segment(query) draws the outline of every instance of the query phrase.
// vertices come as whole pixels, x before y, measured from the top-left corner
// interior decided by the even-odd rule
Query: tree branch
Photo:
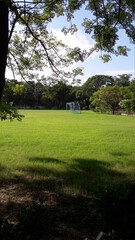
[[[18,18],[16,17],[14,21],[11,29],[10,32],[8,39],[8,45],[10,41],[15,27],[16,21],[17,23]]]
[[[121,0],[119,0],[119,6],[118,13],[118,17],[117,21],[114,26],[115,28],[119,22],[120,24],[120,20],[121,8],[121,2],[122,4]]]
[[[23,75],[20,69],[20,67],[17,60],[16,59],[13,53],[9,50],[9,52],[13,58],[16,64],[19,71],[19,73],[21,77],[25,82],[26,80]]]
[[[36,36],[35,36],[33,32],[25,20],[21,17],[20,18],[20,19],[27,27],[30,33],[33,37],[35,39],[40,43],[44,50],[47,58],[48,60],[49,65],[53,72],[58,76],[62,73],[59,71],[59,70],[54,64],[52,60],[49,56],[46,48],[42,40],[40,39]]]

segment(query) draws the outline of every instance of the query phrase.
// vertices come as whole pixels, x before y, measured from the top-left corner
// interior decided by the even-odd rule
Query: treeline
[[[94,76],[91,78],[89,78],[83,86],[83,91],[90,96],[89,101],[90,99],[90,106],[94,111],[103,112],[110,112],[113,114],[117,113],[126,112],[127,114],[134,113],[135,111],[135,79],[132,78],[132,75],[127,74],[124,74],[120,75],[116,76],[118,77],[104,76]]]
[[[14,107],[15,106],[21,108],[35,108],[56,109],[65,109],[66,102],[75,100],[75,94],[74,87],[71,86],[61,81],[56,82],[58,83],[51,86],[47,85],[42,82],[38,81],[38,82],[31,81],[23,82],[19,82],[16,80],[7,80],[6,83],[3,95],[3,101],[7,103],[8,104],[12,103]]]
[[[32,81],[24,82],[20,82],[16,80],[7,80],[6,83],[3,96],[3,100],[8,104],[12,103],[14,107],[15,106],[19,108],[33,108],[56,109],[64,109],[67,102],[77,101],[80,103],[81,109],[89,109],[91,108],[96,111],[106,112],[110,111],[114,114],[116,110],[123,109],[129,112],[135,111],[135,80],[131,79],[132,76],[127,74],[123,74],[116,77],[101,75],[96,75],[90,78],[81,86],[73,86],[59,80],[55,85],[47,85],[40,81],[36,82]]]

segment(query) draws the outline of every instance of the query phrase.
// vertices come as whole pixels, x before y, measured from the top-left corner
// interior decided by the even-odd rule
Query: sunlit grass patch
[[[42,180],[45,177],[54,177],[62,179],[63,183],[63,189],[67,187],[73,191],[82,193],[84,192],[88,194],[95,189],[101,188],[112,184],[117,185],[134,181],[135,173],[134,174],[135,166],[135,147],[134,143],[135,135],[135,117],[127,117],[97,114],[89,111],[85,111],[80,114],[74,114],[64,111],[52,111],[28,110],[20,112],[25,115],[25,117],[22,122],[10,122],[6,121],[0,123],[0,174],[1,180],[7,178],[15,178],[19,175],[24,174],[33,178],[37,177]]]

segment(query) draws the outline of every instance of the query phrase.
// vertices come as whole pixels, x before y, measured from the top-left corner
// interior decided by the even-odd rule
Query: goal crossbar
[[[69,110],[73,113],[81,113],[80,106],[81,105],[77,102],[69,102],[67,103],[66,104],[66,110]]]

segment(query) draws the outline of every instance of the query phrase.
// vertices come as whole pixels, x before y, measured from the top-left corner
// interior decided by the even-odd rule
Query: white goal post
[[[73,113],[81,113],[80,104],[77,102],[70,102],[66,103],[66,110],[69,110]]]

